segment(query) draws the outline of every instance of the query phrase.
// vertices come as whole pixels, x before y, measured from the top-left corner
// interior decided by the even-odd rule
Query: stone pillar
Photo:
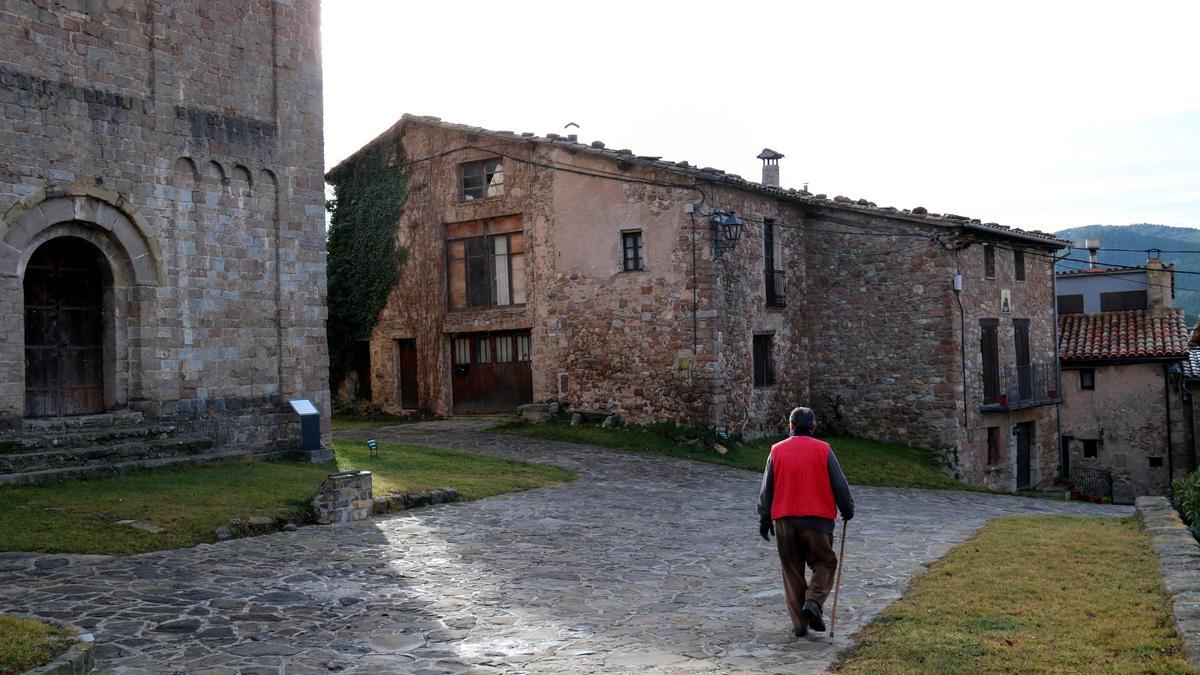
[[[344,523],[369,519],[373,509],[372,474],[368,471],[349,471],[330,474],[322,484],[312,502],[317,524]]]

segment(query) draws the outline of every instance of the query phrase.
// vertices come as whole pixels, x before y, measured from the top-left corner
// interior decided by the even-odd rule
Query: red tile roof
[[[1170,308],[1158,316],[1152,316],[1150,310],[1132,310],[1103,312],[1095,314],[1069,314],[1059,316],[1060,359],[1064,361],[1137,359],[1171,357],[1186,358],[1188,354],[1188,343],[1191,332],[1186,324],[1183,308]]]

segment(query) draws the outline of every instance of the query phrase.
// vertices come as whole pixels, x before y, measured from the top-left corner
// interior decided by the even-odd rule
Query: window
[[[513,361],[513,339],[511,335],[502,335],[495,338],[496,343],[495,360],[496,363],[508,363]]]
[[[1081,294],[1073,294],[1071,295],[1061,295],[1057,296],[1057,304],[1058,314],[1062,315],[1071,314],[1080,314],[1084,312],[1084,296]]]
[[[1014,266],[1014,277],[1016,281],[1023,281],[1026,279],[1025,260],[1024,252],[1020,250],[1014,250],[1013,254]]]
[[[503,166],[499,158],[472,162],[461,165],[461,201],[471,201],[503,195]]]
[[[1150,468],[1161,468],[1163,465],[1163,459],[1160,455],[1156,457],[1148,457],[1148,463]]]
[[[774,385],[774,378],[772,358],[772,349],[773,335],[753,335],[753,361],[754,387],[759,388]]]
[[[528,335],[516,335],[517,351],[517,361],[531,361],[531,337]]]
[[[517,215],[504,218],[452,224],[447,227],[447,275],[449,308],[454,309],[475,308],[524,304],[526,300],[526,284],[522,217]]]
[[[1082,390],[1095,390],[1095,373],[1094,369],[1079,369],[1079,388]]]
[[[622,232],[621,237],[622,241],[623,259],[623,271],[635,271],[644,269],[642,231],[636,231]]]
[[[999,372],[998,337],[998,319],[986,319],[980,319],[981,337],[980,343],[982,360],[983,404],[998,404],[1000,383]]]
[[[1101,293],[1100,297],[1101,311],[1138,310],[1148,308],[1147,291],[1136,290],[1128,291]]]
[[[997,465],[1000,461],[1000,440],[1001,436],[999,427],[987,427],[987,465]]]
[[[764,222],[764,272],[766,296],[766,303],[768,307],[786,307],[786,297],[785,274],[780,268],[783,262],[782,247],[782,242],[777,236],[775,220],[767,218]]]
[[[1098,440],[1094,439],[1084,439],[1082,441],[1084,458],[1096,458],[1098,453]]]
[[[984,263],[985,278],[995,278],[995,248],[991,245],[983,245]]]

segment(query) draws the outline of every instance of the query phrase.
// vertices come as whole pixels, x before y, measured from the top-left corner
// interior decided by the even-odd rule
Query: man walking
[[[789,416],[790,437],[773,446],[766,464],[758,504],[760,519],[759,533],[766,541],[774,533],[782,567],[786,600],[795,636],[806,636],[809,628],[819,632],[825,630],[822,608],[831,588],[838,561],[833,549],[834,521],[839,510],[846,521],[853,517],[854,505],[847,482],[836,457],[828,444],[815,438],[816,418],[812,409],[797,406]],[[805,564],[813,569],[810,583],[805,580]]]

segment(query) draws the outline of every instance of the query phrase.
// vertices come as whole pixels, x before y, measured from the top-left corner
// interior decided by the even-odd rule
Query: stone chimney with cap
[[[783,158],[784,155],[768,148],[764,148],[757,157],[763,161],[762,176],[762,185],[776,187],[780,187],[779,159]]]
[[[1174,307],[1175,283],[1174,264],[1164,265],[1160,259],[1153,257],[1145,262],[1147,278],[1148,304],[1152,315],[1161,315],[1165,310]]]

